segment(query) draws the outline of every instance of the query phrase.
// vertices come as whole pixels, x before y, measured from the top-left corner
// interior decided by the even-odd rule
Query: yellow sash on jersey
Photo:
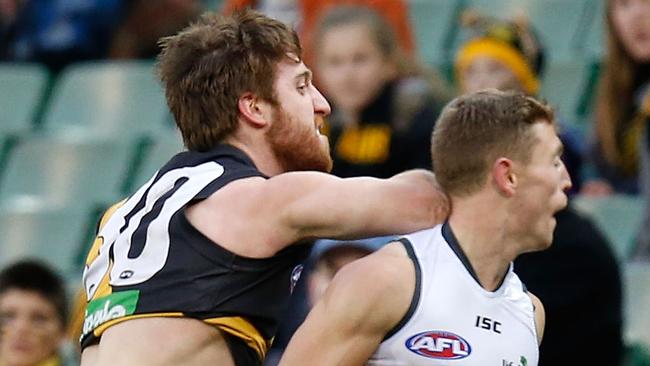
[[[261,360],[263,360],[271,345],[272,340],[266,340],[252,324],[242,317],[218,317],[220,318],[205,319],[204,322],[217,326],[221,330],[225,332],[241,339],[251,348],[257,352]]]
[[[256,351],[262,361],[271,346],[272,340],[265,339],[255,327],[243,317],[232,316],[234,317],[220,317],[200,320],[206,323],[215,326],[224,332],[241,339],[251,348]],[[105,322],[93,330],[94,335],[99,338],[106,329],[114,325],[128,320],[157,317],[184,317],[184,314],[179,312],[171,312],[167,313],[155,313],[130,315]]]

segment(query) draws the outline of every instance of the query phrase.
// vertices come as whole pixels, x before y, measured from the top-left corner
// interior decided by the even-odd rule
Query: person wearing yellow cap
[[[540,87],[540,82],[539,78],[543,71],[544,63],[544,51],[536,35],[523,19],[511,22],[485,17],[475,13],[466,13],[463,17],[463,22],[475,35],[460,47],[455,62],[455,73],[462,93],[467,93],[494,86],[498,89],[515,89],[531,95],[537,95]]]

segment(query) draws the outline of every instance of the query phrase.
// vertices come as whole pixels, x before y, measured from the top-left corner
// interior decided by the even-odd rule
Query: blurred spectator
[[[336,6],[349,5],[361,5],[369,7],[385,17],[396,33],[401,48],[410,53],[414,50],[414,44],[408,12],[408,3],[403,0],[227,0],[224,5],[224,12],[229,15],[236,9],[247,7],[253,7],[289,24],[294,25],[300,33],[303,45],[308,53],[312,52],[311,42],[312,34],[317,23],[327,11]],[[307,61],[311,61],[308,56]]]
[[[105,58],[112,33],[122,14],[123,0],[0,0],[0,8],[2,23],[2,49],[0,53],[4,60],[15,61],[42,62],[55,72],[75,61]]]
[[[28,261],[21,261],[6,268],[0,274],[0,365],[25,366],[54,366],[63,365],[59,352],[64,339],[67,308],[65,292],[61,279],[48,267],[38,262]]]
[[[8,43],[12,33],[18,10],[21,5],[18,0],[0,0],[0,60],[5,60],[8,56]]]
[[[606,22],[608,30],[607,49],[599,86],[599,92],[595,108],[597,141],[595,159],[601,179],[586,184],[583,193],[593,195],[604,195],[612,192],[635,193],[638,187],[645,198],[646,208],[644,220],[638,238],[639,245],[636,254],[636,258],[650,261],[650,129],[648,125],[650,118],[650,2],[643,0],[606,0]]]
[[[644,160],[648,150],[648,131],[646,127],[650,108],[650,2],[643,0],[606,0],[607,48],[599,85],[599,92],[595,108],[596,138],[594,159],[600,179],[588,182],[582,192],[591,195],[605,195],[613,192],[634,193],[638,192],[640,160]],[[650,171],[644,171],[641,184],[647,186],[650,182]]]
[[[343,177],[366,175],[378,177],[388,177],[411,168],[430,168],[430,137],[433,125],[444,101],[414,64],[400,51],[391,28],[380,15],[368,8],[356,6],[344,6],[331,9],[319,23],[315,31],[314,46],[316,53],[315,73],[325,94],[332,105],[332,111],[329,121],[329,136],[334,163],[333,174]]]
[[[110,48],[109,57],[119,59],[153,59],[160,51],[158,44],[160,38],[175,34],[186,26],[192,21],[198,18],[202,10],[202,4],[200,0],[160,0],[156,1],[137,0],[129,2],[124,19],[117,29]]]
[[[461,93],[467,93],[486,88],[495,88],[503,90],[517,90],[537,97],[545,64],[544,48],[536,34],[525,18],[508,21],[487,17],[469,10],[463,16],[463,22],[473,36],[460,47],[456,59],[456,77]],[[572,179],[573,184],[570,193],[579,191],[581,184],[581,171],[583,163],[583,146],[582,137],[575,129],[571,129],[559,116],[560,137],[565,148],[562,158]]]
[[[342,267],[351,262],[367,255],[379,249],[385,244],[391,241],[393,237],[378,237],[373,238],[351,241],[319,240],[315,245],[310,256],[310,270],[307,279],[308,302],[310,307],[314,305],[322,296],[335,275]]]
[[[572,365],[619,366],[622,353],[622,315],[620,270],[609,245],[603,236],[589,220],[580,216],[570,207],[556,215],[557,225],[552,246],[548,251],[523,255],[516,260],[515,265],[517,273],[530,291],[538,296],[544,304],[546,315],[546,324],[544,338],[540,348],[539,366],[551,365],[555,366]],[[485,88],[513,89],[536,95],[539,89],[540,79],[544,64],[543,48],[538,39],[524,20],[506,21],[485,17],[475,13],[469,13],[464,16],[466,25],[473,27],[477,34],[460,48],[456,61],[456,73],[461,92],[470,92]],[[560,136],[566,148],[563,158],[574,181],[579,181],[581,163],[580,142],[563,127]],[[594,344],[606,344],[607,347],[587,355],[574,349],[589,349]],[[567,348],[567,340],[571,340],[571,346]]]

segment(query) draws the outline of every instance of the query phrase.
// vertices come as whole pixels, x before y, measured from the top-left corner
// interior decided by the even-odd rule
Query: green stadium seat
[[[42,97],[48,82],[48,73],[46,69],[40,65],[32,64],[0,63],[0,137],[10,134],[20,134],[25,132],[31,130],[34,118],[40,105]]]
[[[204,9],[211,11],[219,11],[223,8],[224,0],[202,0],[202,2]]]
[[[465,8],[474,8],[485,14],[505,19],[522,14],[527,16],[537,31],[546,49],[547,59],[556,60],[570,59],[579,55],[577,42],[578,36],[584,29],[584,13],[589,0],[468,0]]]
[[[624,284],[624,302],[625,338],[628,343],[642,345],[645,350],[650,351],[650,263],[626,263],[623,269],[624,274],[623,278]]]
[[[411,22],[413,29],[416,42],[416,46],[420,57],[425,63],[431,66],[437,65],[448,59],[448,55],[451,38],[458,23],[457,19],[461,4],[459,0],[410,0],[408,4]]]
[[[581,116],[582,120],[587,123],[592,129],[593,127],[594,116],[598,90],[598,86],[602,65],[600,61],[592,61],[589,65],[589,69],[587,81],[579,106],[578,115]]]
[[[582,196],[578,196],[573,199],[572,203],[577,210],[582,213],[591,217],[612,245],[614,251],[620,260],[624,260],[630,257],[633,250],[643,217],[644,203],[642,197],[623,195],[610,195],[612,196],[595,198]]]
[[[0,210],[0,230],[2,237],[0,244],[0,268],[15,261],[26,258],[33,258],[42,260],[49,264],[66,276],[81,273],[81,266],[77,260],[88,225],[92,225],[85,210],[78,208],[49,208],[33,210],[11,209],[5,208]]]
[[[606,33],[605,8],[605,0],[588,0],[588,10],[585,14],[586,31],[580,34],[578,39],[582,53],[587,57],[594,59],[600,59],[605,55],[606,42],[605,31]]]
[[[133,153],[132,146],[123,142],[105,139],[65,135],[56,137],[50,136],[34,136],[22,139],[12,151],[0,184],[0,204],[6,206],[26,206],[30,207],[51,206],[86,206],[95,202],[109,202],[120,198],[120,186],[125,178]]]
[[[625,352],[624,361],[622,362],[622,366],[650,366],[650,347],[642,344],[636,343],[628,344],[627,343]]]
[[[583,116],[580,115],[580,105],[589,80],[590,64],[579,59],[571,61],[559,61],[548,63],[542,78],[540,96],[549,101],[558,113],[558,117],[566,123],[577,125],[581,121]]]
[[[53,90],[49,106],[44,115],[43,129],[47,132],[85,133],[122,138],[135,138],[156,133],[169,127],[164,123],[168,113],[162,89],[155,77],[152,62],[132,61],[130,62],[103,62],[74,64],[65,70]]]

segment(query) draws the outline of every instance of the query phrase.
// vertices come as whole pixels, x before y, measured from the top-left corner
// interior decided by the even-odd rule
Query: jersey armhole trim
[[[237,172],[229,173],[225,174],[211,182],[207,185],[196,195],[188,202],[188,205],[194,204],[202,200],[207,199],[211,195],[228,184],[237,180],[242,179],[256,177],[261,177],[265,179],[269,179],[258,171],[254,169],[245,169]]]
[[[402,329],[412,317],[416,310],[419,303],[421,292],[421,278],[422,276],[420,264],[417,258],[411,242],[407,238],[402,238],[397,241],[403,245],[414,265],[415,273],[415,288],[409,308],[404,316],[385,336],[382,341],[386,341]]]

